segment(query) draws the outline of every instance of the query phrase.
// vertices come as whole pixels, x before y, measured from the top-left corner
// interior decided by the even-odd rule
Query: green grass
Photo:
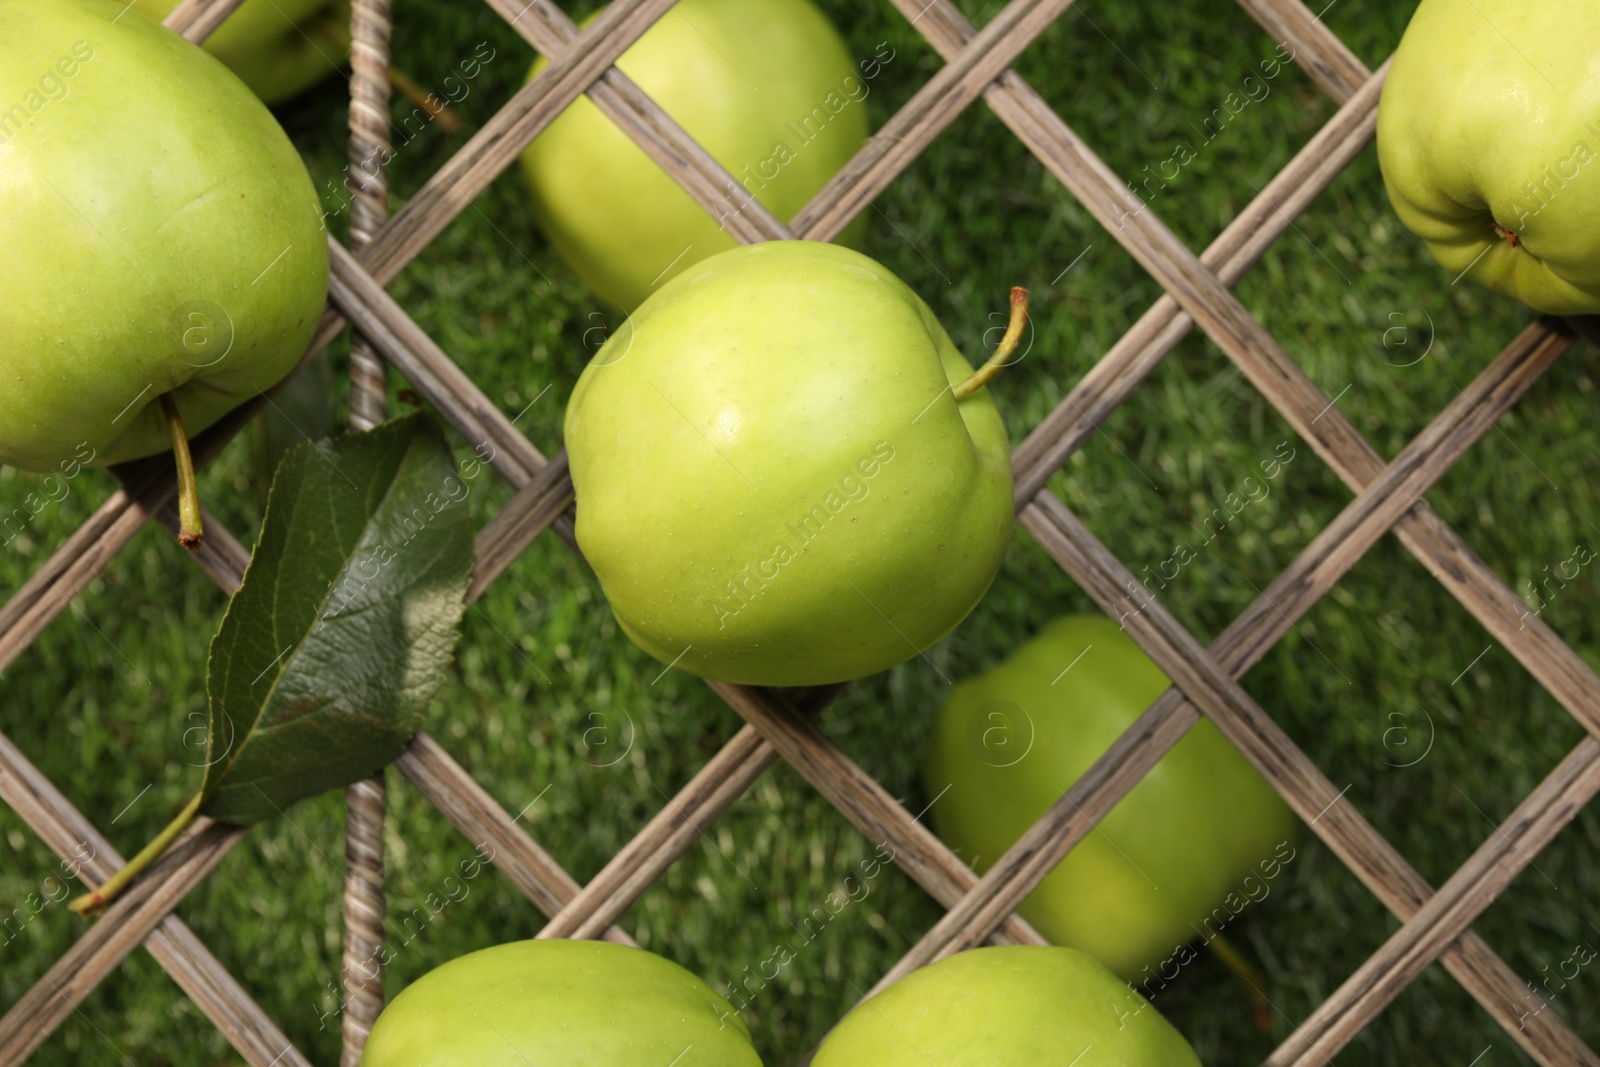
[[[1582,736],[1574,722],[1392,538],[1384,540],[1245,679],[1244,685],[1425,877],[1442,882]],[[428,728],[512,812],[523,810],[529,830],[580,880],[590,877],[740,724],[697,680],[658,667],[620,636],[593,577],[563,544],[542,537],[468,615],[456,675],[439,696]],[[1018,441],[1160,293],[1158,288],[982,105],[971,108],[876,203],[865,247],[927,298],[964,352],[976,355],[1010,284],[1032,287],[1037,341],[993,389]],[[204,655],[225,599],[154,527],[142,532],[0,680],[0,727],[127,853],[156,832],[196,786]],[[1294,460],[1160,595],[1199,636],[1214,637],[1350,499],[1350,494],[1206,339],[1191,336],[1051,484],[1136,573],[1161,560],[1285,441]],[[1370,148],[1242,283],[1238,295],[1382,453],[1392,457],[1529,319],[1518,306],[1445,276],[1390,212]],[[538,235],[514,171],[498,182],[393,285],[393,294],[499,404],[551,452],[597,308]],[[1230,2],[1107,4],[1062,18],[1016,65],[1110,165],[1126,177],[1172,155],[1176,141],[1274,53],[1274,44]],[[817,905],[873,847],[791,770],[773,769],[622,919],[640,942],[725,987],[791,936],[787,921]],[[342,808],[330,795],[257,828],[179,911],[314,1062],[336,1061]],[[1600,538],[1591,348],[1575,347],[1428,497],[1505,580],[1518,587]],[[1242,914],[1229,935],[1266,975],[1278,1014],[1273,1035],[1251,1029],[1249,1004],[1216,961],[1202,955],[1157,1002],[1211,1064],[1256,1062],[1396,928],[1395,919],[1309,834],[1269,898]],[[824,730],[914,811],[926,804],[917,759],[945,683],[992,665],[1054,615],[1093,607],[1033,541],[1020,532],[991,593],[959,630],[920,659],[854,685],[825,715]],[[753,1001],[745,1016],[768,1063],[792,1064],[941,913],[900,870],[889,868]],[[493,871],[424,926],[403,924],[473,847],[392,774],[388,882],[396,956],[389,993],[461,952],[536,933],[542,917]],[[1293,63],[1151,203],[1192,249],[1206,244],[1334,110]],[[38,1064],[225,1063],[238,1058],[146,954],[135,953],[36,1054]],[[1524,977],[1552,974],[1578,943],[1600,944],[1600,818],[1585,810],[1476,925]],[[1356,1039],[1340,1063],[1458,1065],[1527,1062],[1482,1010],[1436,965]],[[486,39],[497,51],[461,108],[471,130],[517,89],[532,54],[485,6],[397,3],[396,60],[431,87]],[[858,56],[887,39],[897,51],[867,101],[879,124],[937,69],[937,60],[887,3],[826,3]],[[0,555],[0,589],[14,589],[112,489],[108,476],[91,471]],[[82,930],[63,906],[52,906],[0,949],[0,1002],[12,1004]],[[336,78],[279,113],[322,182],[343,165],[343,81]],[[56,860],[10,810],[0,810],[0,913],[22,904],[56,869]],[[239,442],[201,477],[208,503],[242,537],[260,521],[248,445]],[[1369,66],[1396,44],[1410,6],[1344,0],[1326,18]],[[1592,566],[1547,603],[1543,617],[1592,664],[1600,654]],[[396,155],[392,180],[403,198],[462,143],[432,126]],[[1586,967],[1553,1002],[1591,1044],[1600,1043],[1600,975]],[[2,469],[0,506],[15,507],[39,479]],[[482,482],[473,504],[482,523],[509,494]],[[1414,332],[1410,349],[1385,348],[1384,331],[1402,321]],[[1000,6],[984,0],[968,12],[980,24]]]

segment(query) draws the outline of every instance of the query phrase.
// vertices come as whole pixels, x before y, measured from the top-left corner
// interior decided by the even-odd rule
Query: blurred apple
[[[872,79],[895,54],[885,45],[855,64],[837,32],[808,0],[681,0],[621,56],[617,65],[742,184],[738,199],[753,197],[786,222],[842,168],[867,138],[866,100]],[[554,246],[594,294],[630,313],[658,286],[702,260],[733,247],[734,238],[586,97],[579,97],[523,154],[537,218]],[[859,225],[844,235],[853,244]],[[540,59],[529,78],[547,64]]]
[[[339,27],[349,23],[349,0],[246,0],[207,40],[203,47],[227,65],[269,106],[293,97],[329,75],[339,72],[347,59],[347,47]],[[177,7],[179,0],[133,0],[132,8],[159,22]]]
[[[1287,842],[1297,823],[1288,806],[1231,743],[1202,719],[1026,898],[1018,911],[1053,943],[1084,949],[1130,980],[1161,965],[1197,936],[1209,939],[1250,900],[1262,898],[1295,849]],[[1104,615],[1060,618],[987,673],[955,685],[934,726],[925,771],[935,829],[946,843],[985,871],[1079,778],[1171,683],[1129,636]]]

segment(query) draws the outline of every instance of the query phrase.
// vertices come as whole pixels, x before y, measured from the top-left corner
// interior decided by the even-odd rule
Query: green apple
[[[1141,997],[1090,956],[1072,949],[1034,946],[974,948],[921,968],[851,1011],[822,1043],[811,1067],[1134,1067],[1199,1067],[1199,1061],[1183,1036]]]
[[[203,47],[233,70],[265,103],[276,104],[293,97],[329,75],[338,72],[348,56],[341,24],[348,25],[348,0],[246,0],[207,40]],[[132,8],[160,22],[175,8],[180,0],[133,0]]]
[[[551,939],[508,943],[462,956],[431,971],[407,987],[380,1015],[365,1046],[361,1067],[530,1067],[761,1067],[747,1029],[733,1007],[695,974],[651,952],[606,942]]]
[[[148,455],[171,446],[163,399],[173,401],[189,433],[199,432],[243,401],[278,382],[303,356],[324,304],[329,258],[319,201],[300,157],[266,108],[221,62],[114,0],[0,0],[0,162],[0,334],[8,340],[0,357],[0,462],[42,471],[90,454],[96,466]]]
[[[1267,782],[1208,721],[1200,721],[1028,896],[1018,911],[1053,943],[1084,949],[1125,977],[1170,980],[1159,968],[1187,962],[1185,945],[1197,937],[1211,940],[1227,920],[1269,891],[1283,864],[1293,859],[1294,815]],[[994,669],[955,686],[936,720],[924,769],[936,832],[956,851],[986,871],[1111,745],[1171,683],[1142,650],[1109,617],[1084,615],[1059,618]]]
[[[626,633],[651,656],[692,673],[733,682],[774,686],[814,685],[860,677],[911,658],[952,630],[978,602],[998,569],[1013,522],[1006,430],[985,389],[955,400],[953,389],[974,375],[928,307],[886,268],[847,248],[815,242],[783,241],[739,248],[708,259],[657,291],[604,345],[579,379],[566,411],[565,436],[578,505],[577,538]]]
[[[1391,201],[1403,222],[1427,242],[1437,259],[1453,275],[1463,275],[1549,314],[1600,313],[1600,66],[1600,0],[1423,0],[1404,34],[1382,92],[1377,131],[1380,164]]]
[[[681,0],[621,56],[617,65],[743,185],[735,192],[742,203],[752,196],[785,222],[803,207],[863,144],[869,129],[865,102],[873,78],[895,54],[885,45],[855,64],[834,27],[806,0]],[[734,246],[733,237],[586,97],[578,98],[522,156],[537,218],[556,249],[595,295],[630,312],[657,286],[696,263]]]

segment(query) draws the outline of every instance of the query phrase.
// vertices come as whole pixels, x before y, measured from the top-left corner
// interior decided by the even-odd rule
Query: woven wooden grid
[[[841,687],[787,692],[707,682],[747,722],[586,886],[581,886],[431,738],[421,733],[394,766],[473,841],[491,844],[498,869],[550,919],[539,936],[632,940],[616,923],[626,910],[777,758],[785,760],[949,911],[876,986],[978,943],[1043,943],[1014,907],[1203,714],[1249,758],[1316,834],[1401,921],[1396,932],[1267,1058],[1270,1065],[1324,1064],[1435,959],[1542,1065],[1600,1064],[1553,1010],[1528,1013],[1529,987],[1470,927],[1488,905],[1600,788],[1600,680],[1430,508],[1422,496],[1579,336],[1600,337],[1594,319],[1541,319],[1520,333],[1447,408],[1387,465],[1229,289],[1372,139],[1385,66],[1371,72],[1298,0],[1238,0],[1341,108],[1199,257],[1187,249],[1009,65],[1073,0],[1015,0],[978,30],[947,0],[891,0],[946,63],[786,227],[771,215],[612,63],[674,0],[615,0],[582,32],[549,0],[487,0],[549,63],[391,219],[382,185],[357,190],[350,249],[331,239],[330,302],[307,359],[348,324],[356,329],[352,409],[359,424],[382,416],[382,357],[471,443],[485,443],[516,495],[478,534],[473,600],[545,529],[572,543],[572,493],[563,452],[546,459],[389,296],[384,287],[577,96],[585,93],[740,241],[834,237],[969,105],[980,98],[1167,291],[1013,452],[1018,518],[1060,565],[1132,635],[1175,683],[981,879],[816,728],[814,719]],[[1236,682],[1385,532],[1390,531],[1590,733],[1438,889],[1429,885]],[[1137,579],[1046,486],[1047,480],[1195,325],[1207,334],[1356,496],[1207,650],[1152,599],[1129,600]],[[249,831],[202,819],[0,1019],[0,1067],[23,1061],[132,950],[142,943],[252,1065],[309,1063],[172,910]],[[8,667],[149,519],[176,528],[172,461],[158,457],[116,469],[121,486],[0,610],[0,671]],[[105,880],[123,861],[108,841],[7,739],[0,735],[0,796],[92,886]],[[381,778],[350,789],[346,940],[382,939]],[[357,0],[353,20],[352,155],[361,159],[386,130],[387,0]],[[237,589],[249,554],[210,514],[199,563],[225,592]],[[166,23],[199,43],[241,0],[185,0]],[[355,1063],[380,995],[351,983],[343,1062]],[[210,460],[267,402],[258,396],[195,440],[196,462]]]

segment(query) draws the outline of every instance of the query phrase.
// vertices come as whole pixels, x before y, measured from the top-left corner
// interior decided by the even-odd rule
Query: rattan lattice
[[[1600,680],[1430,508],[1422,496],[1579,335],[1597,336],[1594,320],[1540,320],[1523,331],[1404,449],[1387,464],[1229,290],[1373,137],[1384,66],[1372,73],[1298,0],[1239,0],[1274,39],[1282,40],[1340,109],[1199,257],[1187,249],[1009,65],[1073,0],[1014,0],[978,30],[947,0],[892,0],[946,63],[786,227],[771,215],[612,63],[674,0],[615,0],[582,32],[549,0],[488,0],[549,63],[387,222],[382,185],[358,191],[350,249],[333,240],[329,306],[307,359],[348,324],[356,330],[353,410],[366,420],[382,416],[382,357],[470,443],[482,442],[516,495],[477,535],[477,564],[467,595],[474,599],[543,531],[572,541],[572,490],[563,453],[545,458],[387,294],[384,287],[573,100],[585,93],[740,241],[833,237],[979,97],[1166,291],[1013,452],[1018,518],[1059,564],[1135,638],[1175,683],[981,880],[812,723],[838,688],[789,693],[708,682],[747,723],[586,886],[580,886],[434,740],[421,734],[394,766],[468,836],[493,845],[496,867],[550,919],[539,936],[631,940],[615,921],[777,758],[786,761],[865,834],[894,848],[900,867],[949,910],[879,983],[978,943],[1043,943],[1013,909],[1203,714],[1249,758],[1316,834],[1401,921],[1397,931],[1268,1057],[1268,1065],[1324,1064],[1435,959],[1541,1064],[1600,1064],[1554,1011],[1526,1012],[1529,986],[1470,928],[1474,920],[1600,788]],[[1445,883],[1435,890],[1365,819],[1236,681],[1388,531],[1589,731],[1587,735]],[[1046,486],[1047,480],[1196,325],[1215,343],[1356,496],[1207,650],[1141,589],[1135,577]],[[309,1063],[172,910],[249,831],[202,820],[0,1018],[0,1067],[23,1061],[136,946],[143,944],[254,1067]],[[6,669],[150,518],[175,525],[173,465],[159,457],[117,470],[122,487],[0,609],[0,669]],[[107,840],[10,742],[0,735],[0,796],[90,884],[103,881],[123,862]],[[357,0],[353,17],[352,151],[383,136],[388,12],[386,0]],[[381,828],[382,784],[351,787],[349,847],[368,849],[346,892],[346,939],[381,937]],[[210,514],[199,563],[226,592],[237,588],[248,554]],[[191,40],[202,41],[241,0],[185,0],[166,22]],[[209,461],[267,401],[256,397],[195,441],[196,462]],[[378,1000],[370,989],[351,989],[368,1007],[346,1017],[344,1063],[355,1063]]]

